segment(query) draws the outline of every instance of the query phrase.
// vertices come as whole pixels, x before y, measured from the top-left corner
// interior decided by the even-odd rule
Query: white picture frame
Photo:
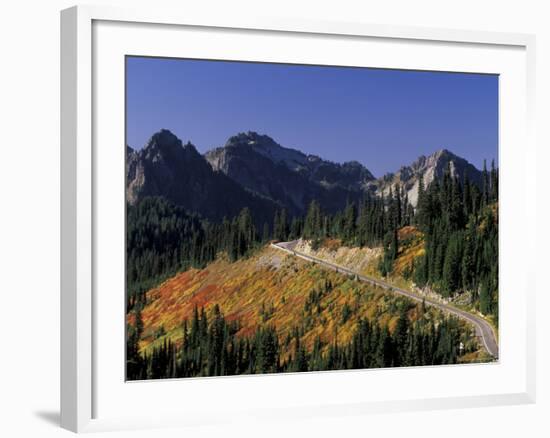
[[[467,388],[448,393],[431,391],[431,397],[412,390],[401,395],[397,392],[389,397],[338,394],[316,395],[288,404],[276,394],[270,403],[260,398],[247,405],[244,396],[260,386],[277,394],[277,387],[305,385],[311,389],[319,377],[331,381],[329,385],[347,385],[355,379],[373,379],[373,370],[368,374],[357,371],[300,375],[212,379],[190,379],[187,391],[243,391],[242,407],[206,412],[206,402],[197,402],[192,419],[177,406],[168,413],[160,404],[155,410],[148,406],[149,415],[130,415],[105,408],[106,415],[101,415],[106,393],[114,405],[122,402],[117,397],[134,397],[141,392],[149,398],[169,391],[170,382],[119,383],[121,388],[132,388],[126,396],[114,389],[110,394],[109,383],[120,374],[105,377],[105,368],[115,366],[104,361],[107,354],[98,354],[106,343],[103,333],[122,321],[99,322],[97,314],[110,305],[105,299],[97,300],[98,289],[102,283],[104,258],[98,256],[105,247],[98,241],[102,220],[99,205],[103,202],[105,181],[119,183],[117,170],[110,171],[105,159],[112,149],[105,149],[103,140],[110,128],[102,122],[104,100],[97,89],[105,72],[93,62],[100,60],[108,39],[112,57],[127,53],[123,43],[119,45],[116,26],[131,25],[135,44],[139,44],[139,27],[148,28],[149,36],[159,34],[159,48],[163,33],[184,29],[198,30],[203,35],[228,30],[235,31],[241,39],[253,41],[268,32],[271,37],[300,38],[338,38],[338,44],[354,41],[389,42],[411,47],[438,46],[440,51],[447,44],[466,49],[480,48],[511,54],[509,60],[503,55],[502,65],[510,64],[510,82],[503,85],[513,91],[510,98],[520,103],[520,120],[514,120],[503,108],[500,123],[506,122],[501,143],[503,180],[501,193],[508,191],[535,205],[535,174],[527,165],[536,159],[536,147],[533,136],[535,38],[530,35],[378,25],[361,23],[318,22],[305,19],[262,18],[237,15],[231,17],[197,16],[182,10],[166,11],[155,8],[139,10],[89,6],[77,6],[61,12],[61,427],[77,432],[171,426],[237,420],[243,418],[284,416],[295,418],[322,415],[364,414],[370,412],[397,412],[411,410],[530,403],[535,401],[535,344],[534,273],[527,264],[521,264],[509,279],[518,285],[520,292],[509,305],[520,309],[514,333],[514,348],[505,338],[498,364],[449,368],[444,372],[429,367],[422,370],[394,370],[377,372],[376,379],[405,380],[413,375],[445,380],[450,375],[477,375],[480,382],[485,381],[490,369],[514,383],[500,391],[489,385],[477,392]],[[504,202],[500,215],[510,221],[508,248],[532,248],[535,244],[536,223],[534,214]],[[507,183],[506,164],[521,159],[521,154],[525,155],[519,174],[519,188]],[[473,70],[501,73],[497,67],[473,67],[490,65],[491,60],[471,59]],[[514,222],[528,223],[523,242],[513,240]],[[416,61],[401,60],[399,65],[379,59],[396,68],[414,68]],[[457,55],[448,69],[460,71],[465,62]],[[120,99],[111,106],[114,120],[120,120]],[[124,78],[118,77],[109,86],[118,95]],[[115,168],[124,153],[124,143],[118,151],[113,150]],[[508,140],[513,139],[522,143],[521,151],[516,151]],[[512,336],[504,320],[502,334]],[[276,50],[259,57],[277,57]],[[93,27],[106,22],[105,31]],[[205,58],[211,53],[205,44]],[[120,231],[120,219],[118,223],[113,232]],[[120,309],[112,307],[113,316]],[[171,48],[165,44],[165,55]],[[121,201],[115,197],[108,202]],[[149,50],[155,50],[153,41]]]

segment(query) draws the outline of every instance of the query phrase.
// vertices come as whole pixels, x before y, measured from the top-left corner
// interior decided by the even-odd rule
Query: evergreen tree
[[[487,279],[481,280],[480,289],[480,297],[479,301],[480,311],[482,314],[487,315],[491,313],[492,309],[492,302],[489,283]]]
[[[356,231],[357,211],[354,202],[348,202],[344,212],[344,240],[345,242],[353,245],[355,242]]]
[[[269,241],[270,237],[270,232],[268,223],[267,222],[263,224],[262,241],[265,242]]]
[[[487,169],[486,161],[485,159],[483,163],[482,180],[482,207],[485,207],[489,202],[490,190],[490,186],[489,175]]]
[[[491,163],[491,170],[490,179],[491,193],[490,197],[492,202],[494,202],[498,200],[498,172],[495,165],[495,160],[493,159]]]
[[[450,296],[454,291],[458,290],[461,284],[462,243],[463,235],[459,232],[458,232],[451,235],[448,241],[443,265],[442,286],[442,290],[445,296]]]

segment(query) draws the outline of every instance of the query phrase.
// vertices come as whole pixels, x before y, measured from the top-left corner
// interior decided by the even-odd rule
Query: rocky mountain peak
[[[259,225],[272,220],[276,206],[272,201],[261,198],[251,193],[221,172],[215,172],[207,161],[190,142],[184,143],[169,130],[163,129],[152,136],[143,149],[136,153],[127,149],[127,183],[126,191],[128,204],[135,204],[146,197],[153,196],[161,196],[193,213],[212,220],[220,220],[224,217],[234,217],[245,207],[249,207],[255,213]]]
[[[248,146],[269,145],[278,146],[272,138],[266,135],[261,135],[256,132],[252,131],[248,131],[246,132],[242,132],[230,137],[227,141],[225,145],[226,147],[237,146]]]
[[[357,161],[355,160],[351,160],[353,161],[348,161],[343,163],[342,166],[345,167],[354,168],[363,167],[363,165]]]
[[[203,161],[201,155],[197,150],[195,146],[190,142],[183,144],[181,140],[169,130],[162,129],[154,134],[153,134],[145,146],[139,153],[143,158],[151,160],[155,162],[160,161],[172,161],[176,162],[185,161]],[[169,167],[171,163],[167,163]]]
[[[282,146],[269,136],[250,131],[230,137],[224,146],[210,150],[204,155],[212,168],[225,174],[250,191],[288,207],[290,212],[303,214],[312,198],[322,200],[328,210],[342,209],[347,199],[360,199],[368,181],[375,179],[371,173],[357,161],[353,161],[341,164],[325,160],[315,155],[308,155],[298,150]]]
[[[453,153],[446,149],[440,149],[433,153],[428,156],[421,155],[409,166],[402,166],[400,170],[409,167],[413,169],[413,170],[420,169],[430,166],[436,165],[441,162],[446,162],[457,157]]]
[[[245,150],[250,149],[254,152],[261,155],[275,163],[280,163],[284,164],[292,170],[296,170],[306,165],[308,157],[303,153],[294,149],[284,147],[279,144],[272,138],[267,135],[261,134],[253,131],[249,131],[245,133],[240,133],[229,138],[224,147],[225,148],[241,148]],[[221,147],[216,150],[219,151]]]
[[[409,199],[413,205],[416,205],[418,194],[419,181],[422,177],[425,188],[435,179],[441,179],[448,168],[452,177],[456,177],[463,181],[465,174],[475,184],[481,184],[481,172],[466,160],[456,155],[448,149],[442,148],[428,156],[422,155],[410,165],[401,167],[398,172],[386,174],[381,178],[371,185],[371,187],[376,187],[376,191],[388,195],[390,187],[399,184],[408,194]]]
[[[161,129],[161,130],[153,134],[143,149],[171,149],[181,147],[182,143],[180,139],[173,134],[170,130],[166,129]]]
[[[461,176],[462,172],[461,171],[473,170],[472,176],[478,171],[471,164],[464,159],[456,155],[447,149],[441,149],[426,157],[420,157],[424,160],[418,160],[410,166],[414,172],[418,172],[433,171],[434,177],[442,177],[445,171],[449,168],[453,177],[457,176]],[[431,177],[430,182],[434,179]]]
[[[127,157],[132,157],[137,152],[134,149],[127,145],[126,148],[126,153]]]

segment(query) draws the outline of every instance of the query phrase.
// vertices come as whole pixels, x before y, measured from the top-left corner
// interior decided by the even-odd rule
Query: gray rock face
[[[369,184],[369,189],[379,194],[389,195],[390,187],[394,188],[397,183],[407,191],[408,198],[412,205],[416,207],[418,197],[419,178],[423,178],[424,187],[427,187],[435,179],[440,180],[443,176],[447,168],[450,166],[451,176],[456,177],[462,182],[465,176],[473,183],[481,186],[482,177],[481,172],[466,160],[445,149],[442,149],[427,157],[422,155],[414,162],[411,165],[402,167],[398,172],[388,174]]]
[[[462,181],[465,175],[475,184],[481,185],[481,172],[467,161],[444,149],[429,156],[422,156],[410,165],[377,179],[361,164],[355,161],[338,164],[279,145],[270,137],[252,132],[238,134],[230,138],[225,145],[201,155],[191,143],[184,144],[168,130],[162,130],[152,136],[145,147],[138,152],[127,146],[126,170],[127,174],[127,201],[133,205],[145,196],[162,196],[192,212],[213,220],[235,217],[243,207],[248,207],[261,225],[265,222],[271,224],[275,210],[285,207],[291,215],[304,215],[311,200],[316,199],[326,212],[333,212],[343,209],[348,201],[359,201],[366,192],[387,196],[391,188],[400,185],[407,192],[409,201],[416,207],[419,181],[422,177],[426,188],[435,179],[442,178],[447,168]]]
[[[264,221],[271,222],[277,205],[271,201],[251,193],[221,172],[216,172],[191,143],[184,144],[168,130],[162,130],[152,136],[145,147],[138,152],[127,147],[127,179],[126,190],[128,203],[133,204],[148,196],[161,196],[183,207],[190,212],[197,213],[206,218],[219,221],[224,217],[231,218],[235,216],[245,207],[250,208],[261,225]]]
[[[327,161],[313,155],[307,155],[297,150],[283,147],[268,136],[250,132],[231,137],[224,146],[207,152],[204,156],[214,169],[222,172],[249,190],[274,200],[286,206],[294,213],[303,215],[311,199],[317,199],[329,211],[342,208],[349,199],[358,199],[369,181],[374,181],[374,176],[358,162],[351,162],[340,164]]]

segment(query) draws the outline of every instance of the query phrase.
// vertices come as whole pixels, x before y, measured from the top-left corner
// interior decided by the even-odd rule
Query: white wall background
[[[59,379],[59,59],[59,10],[74,5],[70,0],[27,0],[18,2],[2,2],[0,17],[0,206],[0,435],[7,437],[68,436],[69,432],[58,429]],[[204,10],[241,11],[253,14],[350,21],[532,33],[537,34],[537,103],[539,214],[539,230],[544,230],[550,179],[544,175],[550,161],[548,134],[550,87],[550,15],[545,1],[463,0],[459,2],[442,0],[361,0],[317,1],[280,0],[268,2],[242,0],[222,1],[156,0],[155,5],[166,7],[191,7]],[[549,294],[545,282],[547,269],[549,238],[541,233],[537,254],[527,254],[538,267],[538,400],[536,405],[357,417],[316,419],[289,423],[232,425],[222,429],[207,427],[199,429],[132,432],[132,436],[180,436],[192,433],[203,436],[384,436],[460,437],[469,436],[549,436],[550,403],[548,322]],[[151,3],[137,0],[95,2],[127,6]],[[110,433],[114,437],[130,436],[130,433]]]

